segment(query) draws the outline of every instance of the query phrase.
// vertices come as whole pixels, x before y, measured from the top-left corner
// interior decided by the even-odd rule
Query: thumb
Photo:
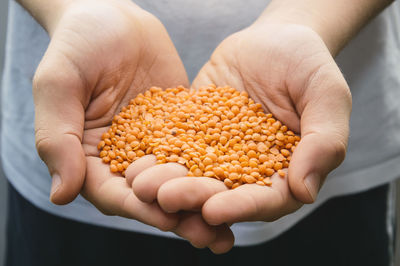
[[[304,92],[302,99],[303,108],[300,107],[301,119],[301,139],[294,152],[292,158],[289,168],[289,186],[294,196],[300,201],[304,203],[311,203],[315,201],[318,193],[328,173],[340,165],[344,159],[347,147],[349,131],[349,124],[351,108],[351,96],[350,91],[345,81],[338,68],[334,67],[320,70],[313,76]]]
[[[83,105],[84,99],[84,84],[81,79],[76,67],[63,55],[50,45],[37,70],[33,82],[33,92],[35,108],[35,135],[36,147],[40,157],[46,164],[52,177],[52,185],[50,199],[54,204],[66,204],[72,201],[79,193],[82,187],[84,180],[86,168],[86,164],[85,155],[81,144],[84,124],[84,109]]]

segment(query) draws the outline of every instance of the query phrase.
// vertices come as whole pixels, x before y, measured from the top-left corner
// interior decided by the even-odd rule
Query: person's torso
[[[350,86],[353,97],[353,109],[351,121],[351,133],[347,156],[342,165],[329,176],[315,204],[305,206],[297,212],[272,223],[241,223],[233,226],[237,245],[256,243],[270,239],[288,228],[330,197],[363,190],[392,180],[400,175],[400,103],[400,56],[399,52],[400,36],[400,4],[395,3],[374,20],[342,51],[337,60]],[[49,41],[47,34],[16,2],[10,1],[8,33],[6,52],[6,60],[2,86],[2,114],[1,153],[4,170],[9,180],[21,194],[37,206],[54,214],[73,219],[100,225],[151,233],[172,236],[140,223],[119,217],[108,217],[103,215],[80,196],[67,206],[55,206],[48,201],[51,180],[46,167],[36,153],[34,141],[34,110],[31,87],[32,77]],[[140,6],[155,15],[163,22],[176,46],[191,80],[207,60],[217,45],[229,35],[250,25],[260,14],[270,1],[255,0],[241,1],[223,0],[187,1],[183,0],[165,1],[141,1],[134,1]]]

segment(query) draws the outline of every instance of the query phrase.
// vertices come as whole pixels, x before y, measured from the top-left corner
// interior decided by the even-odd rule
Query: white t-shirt
[[[353,110],[351,120],[351,132],[347,157],[341,166],[330,174],[315,204],[304,206],[296,212],[271,223],[259,222],[234,224],[232,228],[236,239],[236,245],[254,244],[269,240],[283,232],[307,215],[323,202],[332,197],[365,190],[393,180],[400,176],[400,35],[400,7],[397,1],[375,19],[342,51],[337,60],[350,86],[353,97]],[[46,167],[37,155],[34,142],[34,111],[31,87],[32,77],[49,41],[47,34],[16,2],[10,0],[5,66],[2,87],[2,111],[1,154],[3,167],[8,179],[21,194],[36,206],[56,215],[83,222],[110,227],[172,237],[177,237],[133,220],[117,217],[105,216],[80,196],[70,204],[63,206],[56,206],[48,201],[51,180]],[[196,73],[207,60],[214,49],[225,37],[251,24],[261,13],[270,1],[252,0],[214,0],[192,1],[183,0],[157,1],[140,0],[135,2],[158,17],[165,25],[185,65],[190,79],[194,77]]]

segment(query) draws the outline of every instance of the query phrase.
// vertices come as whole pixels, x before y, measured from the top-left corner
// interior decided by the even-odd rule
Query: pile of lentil
[[[235,188],[242,184],[249,183],[256,183],[260,185],[271,185],[271,177],[276,171],[281,177],[285,177],[285,173],[282,169],[288,167],[291,159],[291,155],[301,138],[296,135],[270,114],[263,113],[261,104],[254,102],[244,90],[240,92],[231,87],[217,87],[213,84],[196,90],[185,88],[181,86],[164,90],[158,87],[153,87],[131,100],[128,106],[122,108],[121,112],[113,118],[112,124],[108,131],[104,133],[98,147],[103,163],[109,163],[111,172],[119,172],[124,176],[128,166],[137,159],[147,154],[155,154],[158,163],[175,162],[184,165],[189,169],[188,176],[202,176],[214,178],[223,181],[228,188]]]

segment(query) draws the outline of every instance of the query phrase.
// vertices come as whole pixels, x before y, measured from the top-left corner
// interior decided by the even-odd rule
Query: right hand
[[[262,104],[265,112],[271,113],[292,130],[301,134],[302,138],[292,156],[287,176],[283,178],[277,174],[271,175],[272,186],[260,186],[256,184],[245,184],[233,190],[228,190],[224,183],[212,178],[188,178],[184,177],[167,179],[155,170],[147,170],[145,176],[138,176],[133,183],[133,190],[140,200],[148,202],[155,201],[167,212],[198,211],[207,223],[216,226],[248,221],[258,221],[271,222],[297,210],[305,203],[313,203],[327,175],[343,161],[347,146],[351,105],[351,95],[347,84],[322,38],[314,31],[308,27],[297,24],[280,23],[270,20],[260,21],[249,27],[228,37],[216,49],[210,59],[201,70],[193,82],[192,88],[198,88],[211,83],[221,86],[228,84],[240,91],[247,91],[252,98]],[[233,241],[214,248],[219,252],[227,252]]]
[[[98,156],[97,145],[101,138],[101,134],[110,126],[114,115],[136,95],[152,86],[173,87],[180,85],[188,86],[188,79],[183,65],[174,46],[161,22],[152,15],[127,0],[106,1],[100,0],[67,1],[61,10],[55,10],[49,15],[60,14],[48,24],[44,25],[51,37],[51,41],[34,77],[33,92],[35,107],[35,128],[36,146],[40,156],[46,164],[53,179],[50,200],[56,204],[68,204],[80,193],[104,214],[121,216],[137,220],[164,230],[172,231],[190,241],[196,246],[204,246],[216,238],[215,229],[205,223],[200,216],[182,216],[164,213],[157,203],[144,203],[135,196],[125,178],[111,173],[108,165],[104,164]],[[177,170],[178,175],[186,174]]]

